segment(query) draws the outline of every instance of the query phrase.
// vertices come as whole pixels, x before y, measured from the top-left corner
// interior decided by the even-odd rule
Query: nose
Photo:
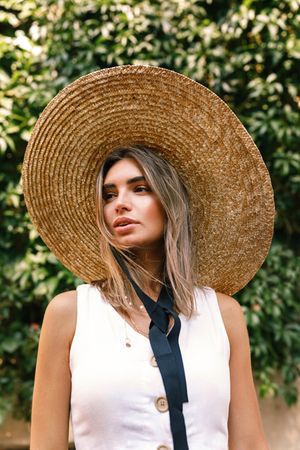
[[[115,205],[115,209],[118,214],[120,211],[127,210],[127,211],[131,210],[131,204],[130,204],[128,196],[124,193],[119,192],[119,194],[116,200]]]

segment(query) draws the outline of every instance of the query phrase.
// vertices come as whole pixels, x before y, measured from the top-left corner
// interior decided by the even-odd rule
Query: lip
[[[118,217],[118,218],[114,220],[113,225],[114,228],[116,228],[125,223],[129,225],[124,225],[121,227],[119,228],[125,228],[130,225],[139,223],[135,221],[134,220],[124,216],[125,217]]]
[[[120,235],[124,235],[130,232],[137,224],[138,223],[128,223],[127,225],[121,226],[116,226],[115,228],[115,232]]]

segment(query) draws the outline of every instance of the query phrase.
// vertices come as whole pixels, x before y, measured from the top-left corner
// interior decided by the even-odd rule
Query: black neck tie
[[[173,309],[173,297],[172,290],[169,285],[164,285],[156,302],[143,292],[132,278],[127,267],[119,253],[111,246],[114,255],[121,268],[131,283],[136,293],[144,305],[151,319],[149,330],[149,340],[159,369],[161,374],[166,393],[169,408],[170,424],[173,440],[174,450],[188,450],[185,422],[183,412],[183,403],[188,402],[188,398],[185,374],[181,353],[178,341],[181,325],[180,319]],[[167,333],[170,314],[174,320],[174,325],[167,337]]]

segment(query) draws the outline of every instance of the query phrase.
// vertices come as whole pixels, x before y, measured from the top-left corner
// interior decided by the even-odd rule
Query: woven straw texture
[[[274,212],[274,198],[269,174],[258,149],[240,121],[223,101],[207,88],[176,72],[151,66],[121,66],[94,72],[80,78],[63,89],[47,106],[36,123],[25,154],[22,176],[25,199],[32,221],[45,243],[65,266],[77,276],[87,282],[102,278],[105,274],[105,265],[98,248],[99,234],[95,218],[95,188],[97,175],[103,160],[113,148],[130,144],[141,144],[156,150],[175,166],[188,187],[191,199],[193,235],[193,247],[197,257],[197,282],[231,295],[243,288],[253,277],[262,264],[268,252],[273,234]]]

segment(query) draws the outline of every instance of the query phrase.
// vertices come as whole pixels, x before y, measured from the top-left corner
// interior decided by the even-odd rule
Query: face
[[[151,189],[145,178],[141,169],[135,160],[128,158],[124,158],[113,165],[109,170],[104,180],[103,189],[104,219],[109,229],[114,236],[117,242],[133,248],[135,247],[149,249],[153,248],[161,243],[164,229],[165,213],[157,196]]]

